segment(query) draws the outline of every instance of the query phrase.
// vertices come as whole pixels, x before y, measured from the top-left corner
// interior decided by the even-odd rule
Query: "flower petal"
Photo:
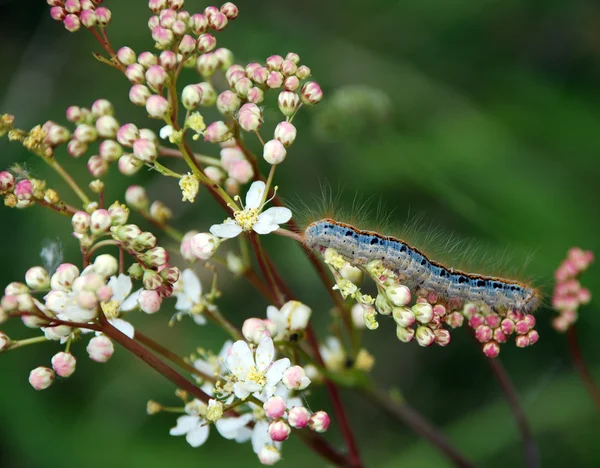
[[[112,299],[117,301],[121,303],[130,294],[132,287],[132,282],[130,277],[124,274],[119,274],[119,277],[114,276],[109,279],[108,286],[112,287],[113,295]]]
[[[234,387],[234,393],[237,398],[241,399],[245,399],[249,396],[251,392],[247,389],[243,382],[236,382],[233,387]]]
[[[260,214],[258,218],[258,223],[277,224],[282,224],[288,222],[292,217],[292,212],[288,208],[282,207],[271,207]]]
[[[255,366],[253,355],[248,345],[245,341],[239,340],[234,343],[231,348],[231,351],[227,357],[226,364],[229,371],[241,380],[245,380],[246,377],[251,367]]]
[[[252,420],[253,416],[250,412],[239,417],[225,417],[218,420],[215,423],[217,430],[221,436],[225,438],[230,440],[236,438],[241,429],[249,423]]]
[[[123,312],[127,312],[135,309],[139,306],[138,302],[141,292],[145,289],[141,288],[136,291],[128,296],[121,304],[119,310]]]
[[[209,428],[208,424],[204,421],[202,421],[202,424],[197,426],[189,432],[188,432],[186,436],[186,440],[191,446],[195,448],[203,445],[206,441],[209,435]]]
[[[260,206],[266,186],[264,182],[260,181],[254,181],[251,185],[246,195],[246,201],[245,209],[258,209]]]
[[[267,387],[274,387],[281,379],[285,370],[289,368],[291,364],[289,358],[283,358],[274,362],[268,370],[266,374]]]
[[[202,314],[192,314],[191,316],[194,322],[199,325],[205,325],[207,322],[206,317]]]
[[[274,224],[270,224],[262,223],[259,221],[252,226],[252,228],[255,232],[259,234],[264,235],[268,234],[278,229],[280,225]]]
[[[183,292],[176,292],[173,294],[177,297],[177,301],[175,305],[175,309],[179,311],[183,311],[187,312],[188,311],[192,308],[193,304],[192,300]]]
[[[268,428],[269,424],[266,420],[262,420],[256,422],[252,435],[251,440],[253,451],[257,454],[265,445],[273,443],[268,433]]]
[[[159,135],[161,139],[167,139],[172,135],[173,131],[173,127],[170,125],[166,125],[161,128],[159,132]]]
[[[130,338],[133,339],[135,331],[133,326],[128,322],[124,320],[119,318],[109,319],[110,324]]]
[[[183,435],[187,433],[193,429],[198,425],[200,418],[197,416],[189,415],[180,416],[177,420],[177,425],[170,429],[170,435],[176,436]]]
[[[224,223],[222,224],[218,224],[210,226],[210,233],[218,237],[223,238],[232,238],[238,235],[242,232],[242,228],[234,223]]]
[[[201,284],[199,278],[193,270],[188,268],[183,271],[182,274],[183,290],[185,295],[189,297],[194,303],[199,303],[202,290]]]
[[[275,354],[275,350],[273,342],[271,338],[267,336],[263,336],[260,341],[255,353],[256,369],[260,372],[265,372],[269,367],[273,361]]]
[[[211,376],[214,374],[215,370],[213,366],[208,362],[202,359],[198,359],[193,362],[194,367],[199,371],[207,375]]]

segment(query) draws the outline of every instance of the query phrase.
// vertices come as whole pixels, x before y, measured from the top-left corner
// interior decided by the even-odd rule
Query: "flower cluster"
[[[582,286],[578,279],[579,276],[588,269],[594,259],[594,254],[590,251],[584,251],[579,248],[575,247],[570,249],[565,260],[560,264],[555,273],[555,278],[556,282],[552,299],[552,305],[554,309],[558,311],[559,315],[553,319],[552,324],[557,331],[564,332],[575,323],[578,317],[578,310],[580,306],[588,303],[591,299],[591,295],[590,291]]]
[[[82,27],[93,30],[96,26],[102,28],[106,27],[111,22],[112,14],[108,8],[96,6],[102,3],[102,0],[47,0],[48,5],[51,5],[50,14],[54,20],[62,22],[65,28],[71,32],[76,32]]]
[[[510,335],[516,333],[515,342],[518,347],[524,347],[535,344],[539,338],[538,332],[534,329],[536,321],[533,315],[513,310],[495,312],[483,304],[468,303],[463,305],[459,302],[440,303],[435,294],[430,293],[423,297],[417,297],[415,303],[411,306],[413,295],[408,287],[402,283],[397,274],[385,267],[381,261],[373,261],[362,267],[358,268],[352,265],[334,249],[329,248],[324,251],[324,258],[333,273],[336,280],[335,289],[339,289],[343,298],[352,297],[361,307],[365,326],[372,330],[378,328],[377,314],[392,316],[396,324],[397,338],[403,342],[409,342],[415,339],[419,345],[426,347],[434,344],[445,346],[450,343],[451,337],[449,330],[443,327],[443,323],[452,328],[461,327],[466,317],[468,325],[474,330],[476,339],[483,344],[483,353],[489,357],[496,357],[500,351],[500,344],[507,342]],[[378,294],[376,298],[362,293],[358,285],[361,281],[363,271],[376,283]]]

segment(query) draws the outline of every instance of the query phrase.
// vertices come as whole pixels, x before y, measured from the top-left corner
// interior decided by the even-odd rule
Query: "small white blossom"
[[[255,181],[250,187],[246,195],[246,206],[241,210],[234,212],[234,219],[228,218],[224,223],[211,226],[210,231],[213,235],[223,238],[231,238],[237,236],[243,231],[254,231],[259,234],[267,234],[274,231],[279,228],[279,224],[287,223],[291,218],[292,214],[288,208],[280,207],[273,207],[261,212],[267,202],[263,202],[263,197],[266,187],[264,182],[260,181]]]
[[[123,319],[119,318],[121,312],[128,312],[133,310],[139,306],[139,298],[143,289],[139,289],[131,295],[132,286],[132,282],[130,277],[121,273],[119,276],[112,276],[107,285],[111,287],[113,294],[110,301],[102,303],[102,308],[109,322],[116,328],[132,339],[134,335],[134,328],[130,323]]]
[[[182,273],[179,279],[175,284],[173,294],[177,299],[175,306],[180,315],[190,315],[196,324],[201,325],[206,324],[206,319],[202,312],[207,305],[202,298],[202,287],[200,281],[192,269],[185,269]]]
[[[273,338],[278,339],[283,339],[289,337],[289,334],[306,329],[312,312],[310,308],[298,301],[288,301],[279,310],[273,306],[267,307],[267,318],[277,326],[277,335]]]

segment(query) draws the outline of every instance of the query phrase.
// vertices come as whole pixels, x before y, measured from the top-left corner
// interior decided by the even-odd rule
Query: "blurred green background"
[[[385,202],[400,226],[409,214],[420,213],[436,227],[477,241],[489,252],[515,251],[512,269],[519,270],[526,255],[534,253],[526,273],[550,292],[553,270],[571,246],[577,245],[600,252],[598,221],[600,162],[600,7],[597,2],[544,0],[432,1],[257,1],[239,0],[240,17],[218,36],[219,45],[232,49],[239,64],[295,50],[322,86],[327,98],[313,110],[303,109],[295,121],[300,135],[276,177],[282,196],[310,201],[324,182],[344,189],[339,204],[349,206],[356,193]],[[176,421],[173,414],[145,415],[147,399],[176,404],[172,386],[119,348],[108,365],[88,361],[83,342],[73,348],[80,365],[73,377],[37,394],[26,381],[30,368],[48,364],[57,346],[51,343],[0,356],[0,465],[4,467],[197,466],[258,466],[249,445],[238,446],[213,435],[205,447],[196,450],[167,433]],[[523,462],[517,428],[486,361],[465,330],[456,330],[449,348],[422,348],[397,342],[392,324],[384,320],[379,330],[365,334],[366,345],[378,359],[373,374],[382,387],[399,387],[409,401],[443,429],[455,444],[482,467],[521,466]],[[19,127],[28,128],[49,119],[65,124],[64,111],[70,105],[90,106],[95,99],[105,97],[115,104],[119,121],[160,128],[127,100],[127,80],[90,56],[100,49],[87,31],[71,34],[50,19],[43,0],[0,0],[0,112],[14,113]],[[525,350],[505,345],[500,357],[513,378],[536,437],[543,466],[599,466],[598,415],[573,370],[564,338],[548,326],[553,313],[545,308],[537,313],[541,342]],[[434,449],[371,405],[346,392],[344,396],[368,466],[444,466],[445,462]],[[36,207],[23,211],[2,208],[1,284],[22,279],[27,267],[38,263],[43,240],[61,238],[67,261],[78,262],[78,252],[67,221]],[[321,338],[327,335],[329,300],[298,249],[285,239],[269,237],[268,244],[278,264],[303,301],[311,305]],[[134,181],[144,181],[152,199],[160,198],[173,208],[177,228],[205,230],[224,216],[204,193],[193,206],[182,206],[176,183],[142,172]],[[218,350],[225,336],[211,327],[197,327],[189,320],[171,329],[165,326],[170,310],[141,322],[142,330],[184,355],[199,346]],[[109,30],[114,46],[128,45],[140,52],[153,46],[146,25],[149,14],[144,0],[107,1],[114,18]],[[263,316],[266,304],[241,281],[222,276],[222,310],[238,325],[248,316]],[[596,346],[600,320],[597,301],[583,308],[578,330],[584,353],[596,377],[600,379],[600,355]],[[39,162],[5,139],[0,141],[2,168],[25,161],[33,174],[57,181]],[[324,465],[294,439],[284,445],[286,466]],[[107,199],[120,198],[130,182],[112,167]],[[60,157],[69,170],[88,181],[84,161]],[[279,113],[273,105],[266,109],[264,136],[276,125]],[[309,399],[312,408],[330,408],[326,395],[318,388]],[[337,89],[357,85],[369,87],[370,97],[342,94]],[[593,267],[583,281],[594,293],[600,289],[600,277]],[[8,323],[2,328],[15,339],[28,336],[23,327]],[[186,0],[186,8],[194,14],[208,5],[202,2]],[[335,445],[341,441],[334,425],[328,436]],[[216,148],[197,143],[198,150],[216,155]],[[187,71],[183,80],[198,81],[194,71]]]

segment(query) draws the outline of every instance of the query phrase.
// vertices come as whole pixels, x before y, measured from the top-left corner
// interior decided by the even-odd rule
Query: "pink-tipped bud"
[[[124,175],[129,176],[133,175],[139,171],[144,165],[144,163],[132,154],[125,154],[119,158],[118,165],[119,172]]]
[[[138,302],[142,311],[148,314],[152,314],[157,312],[160,310],[162,299],[159,294],[155,291],[149,291],[143,290],[140,294]]]
[[[415,330],[412,328],[406,328],[401,326],[397,326],[396,331],[397,338],[401,341],[405,343],[412,341],[415,335]],[[427,328],[425,327],[420,327],[423,328]]]
[[[435,339],[435,343],[440,346],[447,346],[451,341],[451,336],[449,331],[448,330],[439,328],[434,331]]]
[[[297,75],[298,79],[303,80],[307,78],[311,75],[311,71],[310,68],[304,65],[300,65],[302,66],[299,66],[296,72],[296,77]]]
[[[228,68],[225,75],[228,83],[233,89],[238,80],[246,76],[245,70],[240,65],[234,64]]]
[[[63,20],[63,24],[65,28],[66,29],[70,32],[75,32],[79,30],[81,25],[81,23],[78,16],[74,14],[67,14]]]
[[[152,29],[152,38],[161,48],[165,48],[169,46],[174,41],[174,36],[173,32],[169,29],[165,28],[161,26],[158,26]]]
[[[15,178],[10,172],[6,171],[2,171],[1,173],[0,171],[0,192],[6,192],[12,190],[15,185]]]
[[[321,433],[326,432],[330,424],[330,418],[326,412],[322,411],[317,411],[311,415],[309,422],[309,426],[313,431]]]
[[[185,86],[182,92],[181,99],[183,105],[187,110],[192,110],[198,107],[202,100],[202,89],[197,85],[194,84]]]
[[[493,335],[493,332],[491,328],[485,325],[481,325],[476,328],[475,333],[476,339],[481,342],[485,343],[491,340]]]
[[[105,209],[98,209],[91,214],[91,218],[90,227],[92,234],[96,234],[95,235],[107,232],[111,225],[111,217],[109,212]]]
[[[48,388],[53,382],[55,378],[55,374],[53,370],[46,367],[37,367],[30,372],[29,378],[29,382],[34,389],[40,391]]]
[[[245,98],[247,95],[249,91],[253,86],[253,85],[252,81],[248,78],[244,76],[244,77],[239,78],[235,84],[235,90],[239,97]]]
[[[158,14],[164,9],[167,8],[167,0],[149,0],[149,8],[153,13]]]
[[[213,14],[218,13],[221,11],[215,6],[207,6],[204,11],[204,15],[209,19]]]
[[[319,85],[315,82],[308,82],[303,85],[301,92],[302,100],[306,105],[313,105],[321,101],[323,97],[323,93]]]
[[[132,147],[134,142],[141,136],[138,129],[133,123],[129,123],[121,126],[117,133],[117,141],[122,145],[128,147]]]
[[[153,53],[148,51],[143,51],[145,52],[140,53],[138,58],[137,60],[139,64],[143,66],[144,69],[147,69],[151,67],[151,66],[158,65],[158,57],[154,54]]]
[[[513,320],[506,318],[501,321],[500,327],[504,334],[509,335],[513,333],[515,329],[515,325],[513,321]]]
[[[75,14],[80,12],[81,10],[81,5],[79,0],[65,0],[64,2],[64,6],[65,10],[69,13],[73,13]]]
[[[216,39],[213,35],[208,33],[204,33],[199,36],[197,43],[197,51],[202,54],[209,52],[215,49],[216,45]]]
[[[161,27],[162,26],[166,28],[171,29],[173,24],[175,23],[177,16],[177,14],[175,10],[170,8],[162,11],[161,11],[159,15]]]
[[[158,90],[164,85],[167,80],[168,76],[166,70],[162,66],[158,65],[153,65],[148,68],[145,74],[146,81],[154,90]]]
[[[207,30],[208,26],[208,20],[205,15],[201,14],[193,14],[190,19],[190,26],[194,34],[199,35],[203,33]]]
[[[498,328],[493,331],[493,339],[499,343],[504,343],[508,341],[508,335],[507,335],[499,328]]]
[[[535,330],[531,330],[527,335],[527,336],[529,340],[529,344],[530,346],[536,343],[539,339],[539,333]]]
[[[59,6],[55,6],[50,9],[50,17],[56,21],[62,21],[66,18],[67,13],[63,7]]]
[[[426,326],[419,326],[416,330],[415,337],[419,345],[425,347],[431,346],[435,340],[435,335],[432,329]]]
[[[193,253],[191,249],[191,239],[199,232],[195,231],[189,231],[183,236],[180,247],[180,252],[185,261],[192,263],[192,262],[196,261],[196,257]]]
[[[99,149],[99,154],[104,161],[111,162],[117,161],[122,154],[123,154],[123,150],[120,144],[113,140],[105,140],[100,144]]]
[[[216,104],[217,108],[222,114],[227,115],[231,115],[235,113],[239,108],[241,103],[240,98],[233,92],[227,89],[218,96]]]
[[[298,54],[293,52],[289,52],[284,59],[290,61],[297,65],[300,61],[300,58]]]
[[[265,145],[263,149],[263,157],[268,163],[273,165],[278,164],[284,161],[286,156],[287,152],[283,144],[278,140],[269,140]]]
[[[267,325],[264,320],[257,318],[249,318],[244,321],[242,328],[242,333],[244,337],[247,341],[251,343],[258,344],[265,335],[269,337],[269,333]]]
[[[310,420],[310,413],[307,408],[300,406],[294,406],[289,410],[288,415],[288,423],[293,427],[297,429],[301,429],[305,428],[308,424]]]
[[[14,189],[14,193],[19,200],[25,201],[30,200],[33,196],[33,185],[31,181],[27,179],[25,179],[18,182],[17,183]]]
[[[303,390],[310,385],[311,381],[306,375],[305,370],[300,366],[296,366],[289,367],[284,373],[282,379],[283,384],[290,390]]]
[[[192,254],[197,258],[202,260],[206,260],[212,257],[218,248],[220,243],[219,239],[211,234],[207,233],[199,233],[190,238],[190,249]]]
[[[280,88],[283,84],[284,78],[282,74],[280,72],[276,71],[271,71],[269,74],[265,83],[269,88],[274,89]]]
[[[289,122],[280,122],[276,127],[274,133],[274,137],[279,141],[286,147],[291,145],[295,140],[297,132],[295,126]],[[410,290],[404,286],[408,291],[409,300],[404,305],[410,301]]]
[[[267,58],[266,63],[267,68],[271,71],[279,71],[284,60],[282,56],[276,55],[274,55]]]
[[[94,10],[84,10],[79,14],[80,21],[83,26],[87,28],[91,28],[95,26],[97,24],[98,20],[96,13]]]
[[[483,347],[483,351],[486,356],[490,358],[494,358],[498,356],[500,352],[500,347],[498,343],[494,341],[488,341]]]
[[[264,99],[264,93],[262,89],[255,87],[254,87],[249,90],[246,98],[248,102],[256,104],[261,103]]]
[[[257,454],[257,456],[261,464],[266,465],[273,465],[281,460],[281,454],[277,448],[273,445],[269,445],[267,444],[262,447]]]
[[[272,440],[278,442],[283,442],[288,438],[291,431],[290,427],[285,421],[281,420],[277,420],[270,423],[268,427],[268,433]]]
[[[210,83],[206,82],[201,82],[196,85],[202,90],[202,100],[200,104],[202,106],[212,106],[216,101],[217,97],[216,92],[214,88]]]
[[[184,35],[179,44],[178,49],[180,54],[184,55],[188,55],[194,52],[196,48],[196,40],[192,36],[188,35]]]
[[[269,77],[270,73],[266,67],[259,66],[251,70],[251,74],[248,74],[248,78],[249,78],[259,85],[264,85]]]
[[[32,289],[36,290],[40,290],[47,289],[50,284],[50,278],[48,273],[45,269],[40,266],[35,266],[28,269],[25,275],[25,281],[27,285]]]
[[[117,58],[123,65],[127,66],[131,65],[135,63],[137,58],[135,51],[129,47],[124,46],[120,48],[117,52]]]
[[[98,99],[91,105],[91,110],[92,114],[96,117],[100,117],[106,115],[114,115],[114,107],[111,102],[105,99]]]
[[[404,306],[410,303],[411,299],[411,293],[409,288],[404,285],[397,285],[386,288],[385,292],[387,297],[392,304],[396,306]],[[431,305],[427,304],[430,308],[431,308]],[[415,309],[413,312],[417,313]]]
[[[86,348],[90,358],[91,359],[97,362],[102,363],[106,362],[110,359],[114,352],[114,346],[111,340],[105,336],[101,335],[95,337],[91,339]]]
[[[160,288],[163,284],[162,278],[161,278],[160,274],[153,270],[146,270],[143,275],[142,279],[144,288],[148,290],[156,290]]]
[[[290,76],[286,78],[284,82],[284,86],[285,90],[290,91],[295,91],[299,86],[299,79],[295,76]]]
[[[516,346],[522,348],[529,346],[530,343],[528,335],[517,335],[515,339]]]
[[[457,328],[462,326],[464,321],[464,317],[462,313],[458,312],[453,312],[447,316],[446,322],[453,328]]]
[[[183,36],[187,29],[187,23],[181,20],[175,20],[170,29],[173,31],[174,35],[179,37]]]
[[[134,84],[145,84],[145,71],[143,66],[138,63],[133,63],[126,68],[125,74],[129,81]]]
[[[89,158],[87,165],[88,170],[93,177],[97,178],[101,177],[107,173],[109,167],[107,161],[106,161],[98,155],[94,155]]]
[[[204,140],[209,142],[216,143],[224,142],[233,136],[233,134],[229,127],[222,121],[216,121],[209,125],[206,129],[204,135]]]
[[[277,419],[283,417],[285,413],[286,409],[286,401],[280,396],[272,396],[263,404],[263,408],[265,411],[266,416],[272,419]]]
[[[529,333],[528,332],[530,328],[528,324],[525,320],[519,320],[519,321],[515,323],[515,332],[520,335],[525,335],[523,334]]]
[[[240,126],[245,130],[249,132],[254,132],[258,130],[263,121],[262,112],[260,108],[256,104],[248,103],[243,105],[240,109],[238,119]]]
[[[154,247],[146,252],[144,256],[146,263],[153,267],[160,267],[168,263],[169,256],[166,250],[162,247]]]
[[[76,366],[76,361],[75,357],[71,354],[66,352],[59,352],[53,356],[51,360],[52,366],[57,375],[65,378],[70,376],[74,373]]]
[[[392,315],[396,324],[402,327],[406,328],[410,327],[414,324],[415,320],[415,316],[414,312],[410,309],[405,307],[395,307],[393,310]]]
[[[221,31],[226,27],[228,23],[228,19],[226,15],[220,12],[216,12],[209,17],[208,22],[210,28],[216,31]]]
[[[238,15],[239,11],[236,5],[231,2],[227,2],[221,6],[220,11],[222,13],[230,20],[235,19]]]
[[[71,222],[74,232],[82,234],[86,233],[90,225],[91,220],[89,214],[83,211],[79,211],[74,214],[72,218]]]
[[[284,91],[279,94],[278,99],[278,104],[279,108],[283,115],[287,117],[293,116],[298,109],[300,105],[300,99],[297,93],[289,91]]]
[[[132,185],[127,188],[125,195],[125,199],[127,204],[135,209],[140,210],[145,210],[149,204],[149,200],[146,191],[142,186],[136,185]]]
[[[166,50],[161,52],[159,59],[160,65],[164,70],[171,71],[175,70],[178,64],[177,55],[173,52],[169,50]]]
[[[142,161],[146,163],[151,164],[157,159],[158,155],[158,151],[156,145],[152,141],[142,138],[138,138],[133,144],[133,152],[136,157]]]
[[[109,25],[107,24],[110,24],[112,18],[112,14],[110,10],[106,8],[102,7],[99,7],[95,10],[97,18],[97,22],[100,27],[105,27]]]
[[[169,110],[169,104],[166,98],[162,96],[158,95],[152,95],[147,99],[146,104],[146,109],[150,117],[163,119],[166,116]]]
[[[79,124],[76,128],[73,134],[74,138],[80,142],[88,144],[93,142],[97,139],[98,135],[97,130],[93,126],[86,124]]]
[[[297,70],[297,66],[293,61],[289,60],[284,60],[281,65],[281,73],[285,76],[290,76],[295,75],[295,74]]]
[[[114,138],[116,135],[119,128],[119,125],[116,119],[112,116],[108,115],[104,115],[97,119],[96,124],[96,128],[99,135],[103,138]]]
[[[182,7],[183,9],[184,4],[184,0],[169,0],[169,7],[174,10],[177,11],[181,10]]]

